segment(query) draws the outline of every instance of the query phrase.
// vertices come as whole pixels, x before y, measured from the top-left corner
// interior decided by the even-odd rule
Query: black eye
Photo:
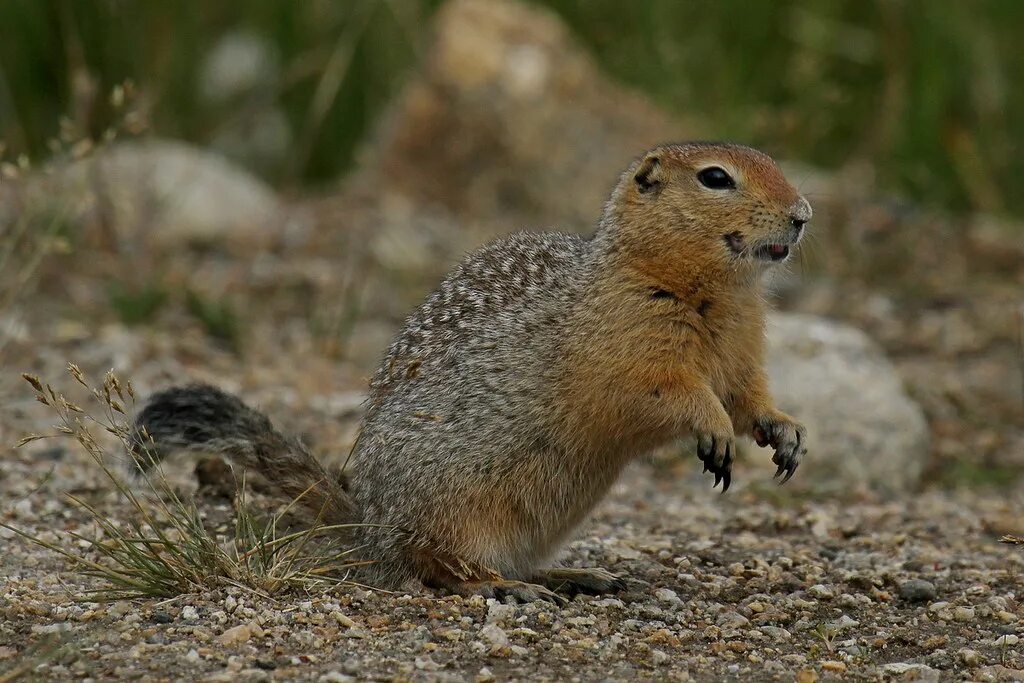
[[[698,172],[697,177],[700,183],[706,187],[717,190],[732,189],[736,187],[735,181],[726,171],[719,167],[709,167]]]

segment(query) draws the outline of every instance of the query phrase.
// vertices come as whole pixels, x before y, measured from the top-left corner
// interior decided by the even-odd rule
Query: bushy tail
[[[356,522],[357,511],[339,476],[330,474],[298,439],[285,436],[276,430],[268,417],[248,406],[238,398],[210,385],[194,384],[167,389],[153,395],[137,417],[133,434],[133,447],[138,465],[144,471],[170,454],[179,451],[199,452],[223,456],[236,466],[262,474],[285,496],[297,500],[328,524]]]

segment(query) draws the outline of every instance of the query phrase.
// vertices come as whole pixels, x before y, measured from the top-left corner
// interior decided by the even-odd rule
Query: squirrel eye
[[[707,188],[719,190],[728,189],[734,189],[736,185],[732,177],[723,169],[719,167],[713,166],[700,170],[697,175],[699,182]]]

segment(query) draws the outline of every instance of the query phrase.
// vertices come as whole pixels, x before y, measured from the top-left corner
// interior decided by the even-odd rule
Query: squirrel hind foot
[[[567,604],[567,599],[541,584],[503,578],[500,572],[478,562],[458,557],[450,553],[436,550],[422,550],[414,555],[418,562],[420,579],[427,587],[466,597],[477,595],[502,601],[509,597],[521,603],[545,601],[561,606]]]
[[[572,596],[581,593],[591,595],[623,591],[627,588],[625,580],[618,576],[602,568],[589,568],[585,569],[571,568],[554,568],[538,571],[533,580],[551,590]]]
[[[498,579],[482,581],[468,581],[451,584],[443,587],[448,591],[463,596],[480,595],[486,598],[493,598],[500,601],[511,598],[520,603],[544,601],[560,606],[566,605],[569,601],[564,597],[542,585],[515,580]]]

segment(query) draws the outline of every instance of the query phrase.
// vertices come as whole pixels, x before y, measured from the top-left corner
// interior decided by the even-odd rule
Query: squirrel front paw
[[[697,435],[697,451],[699,459],[704,463],[704,472],[712,472],[715,477],[714,487],[722,483],[722,493],[729,489],[731,481],[731,470],[735,448],[734,436],[726,431],[721,433],[706,433]]]
[[[775,478],[784,475],[779,484],[787,482],[793,475],[807,451],[806,446],[806,428],[781,411],[754,421],[753,436],[757,444],[762,447],[770,446],[774,448],[775,452],[772,460],[778,467]]]

